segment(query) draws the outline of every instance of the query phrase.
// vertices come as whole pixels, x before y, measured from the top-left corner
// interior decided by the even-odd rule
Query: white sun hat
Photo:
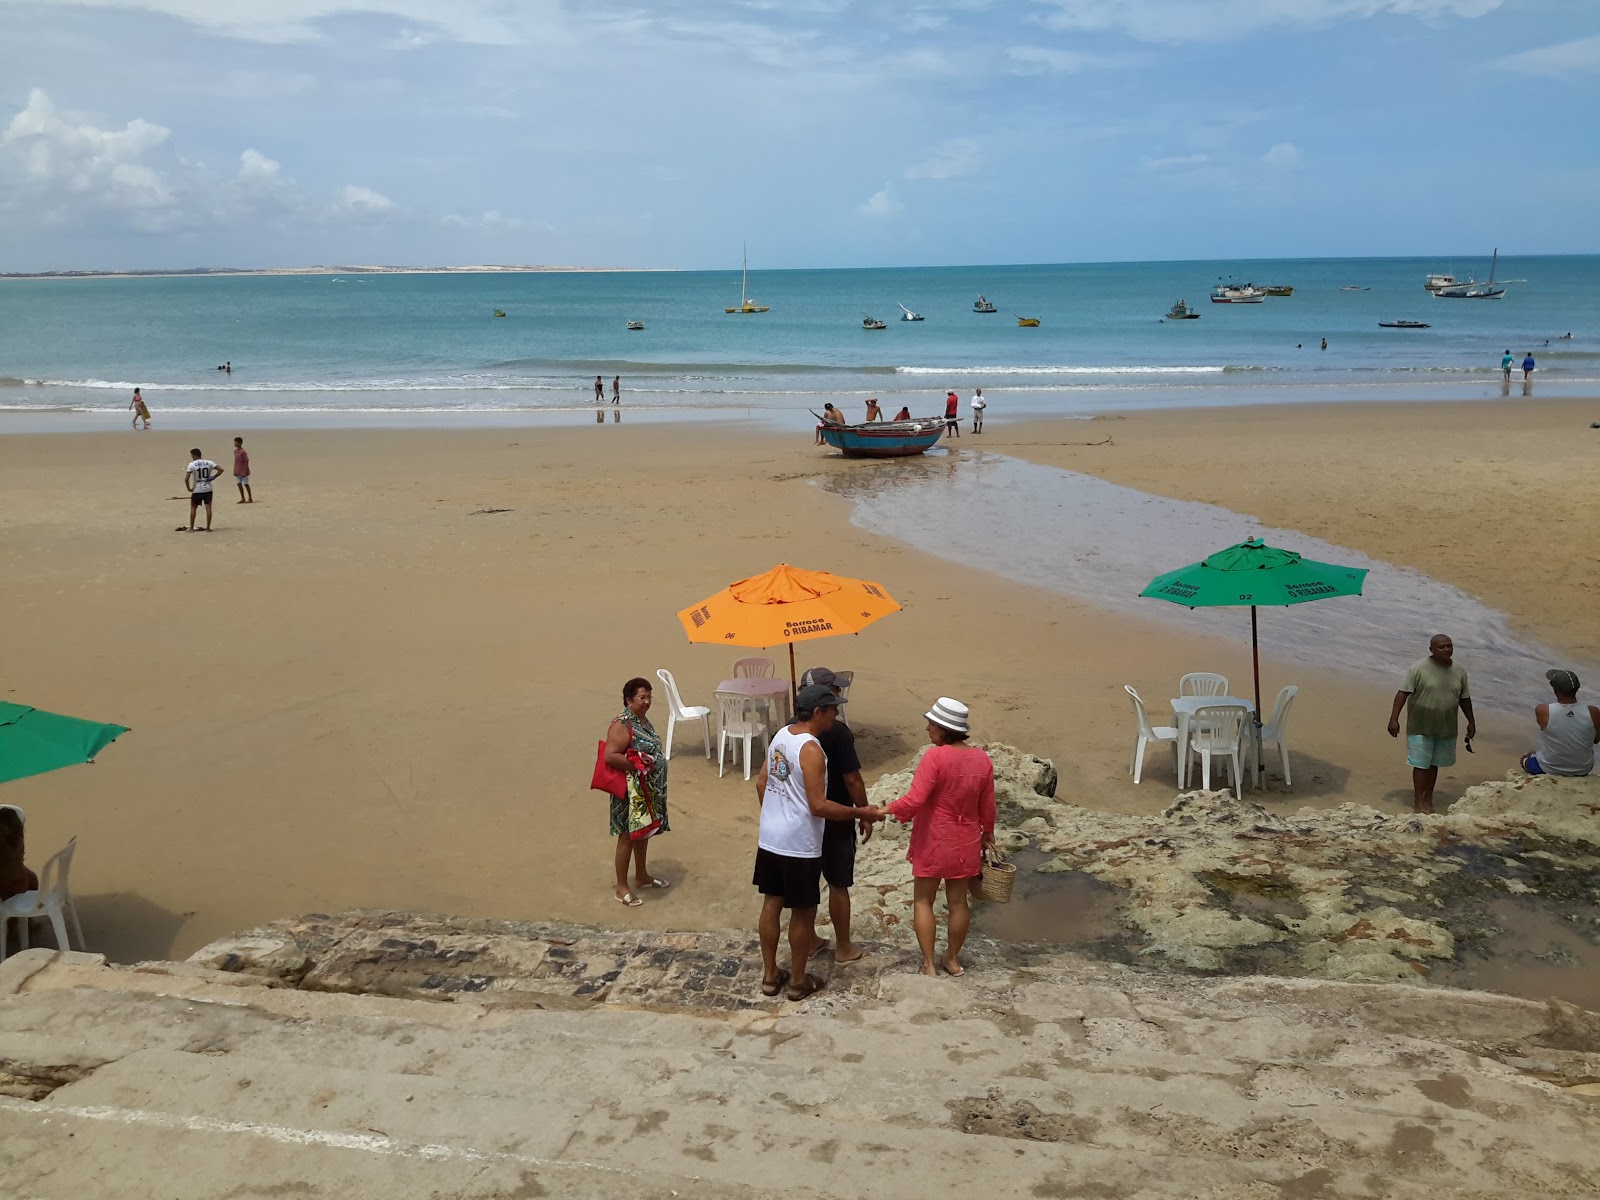
[[[949,697],[940,697],[932,708],[924,714],[927,719],[951,731],[964,734],[970,733],[968,707],[961,702]]]

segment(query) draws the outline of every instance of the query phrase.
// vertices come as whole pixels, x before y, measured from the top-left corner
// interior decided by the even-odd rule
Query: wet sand
[[[181,476],[195,435],[170,432],[0,437],[0,565],[8,582],[6,698],[134,727],[95,764],[5,785],[4,799],[28,808],[31,863],[80,834],[73,881],[91,946],[122,959],[183,955],[216,935],[291,913],[369,906],[689,929],[750,923],[754,788],[703,759],[697,728],[680,732],[671,775],[672,833],[653,844],[652,866],[674,884],[630,911],[612,901],[605,800],[584,787],[623,679],[673,669],[690,703],[705,703],[742,650],[686,644],[675,610],[780,560],[881,580],[906,608],[855,637],[803,644],[799,663],[855,670],[851,711],[868,777],[898,765],[922,740],[922,710],[940,693],[970,702],[979,739],[1007,741],[1056,761],[1064,794],[1090,807],[1156,812],[1175,794],[1169,760],[1158,760],[1137,788],[1126,775],[1133,725],[1121,684],[1134,682],[1158,708],[1183,670],[1218,669],[1248,679],[1248,646],[1230,622],[1197,636],[1137,611],[1112,612],[931,556],[851,526],[851,502],[812,481],[860,467],[763,427],[622,425],[541,430],[248,432],[258,503],[219,503],[213,534],[182,534]],[[1582,454],[1577,404],[1462,405],[1452,450],[1429,450],[1442,405],[1140,415],[1116,422],[991,423],[982,446],[1250,511],[1463,583],[1558,647],[1583,650],[1582,606],[1595,610],[1592,580],[1563,591],[1541,570],[1515,586],[1528,530],[1550,530],[1549,463]],[[1296,790],[1267,792],[1272,806],[1358,801],[1393,810],[1410,801],[1401,751],[1382,731],[1393,686],[1290,666],[1267,656],[1262,675],[1302,685],[1294,727]],[[1376,521],[1383,480],[1434,453],[1473,502],[1428,542],[1405,506]],[[1441,781],[1441,799],[1506,770],[1527,734],[1499,725]],[[1356,462],[1318,452],[1331,467],[1312,489],[1294,457],[1334,436],[1342,420],[1365,432]],[[1597,484],[1582,474],[1561,537],[1595,561]],[[1274,468],[1243,477],[1237,449],[1248,432],[1252,455]],[[1114,434],[1115,450],[1053,444]],[[207,434],[198,444],[224,464],[226,440]]]

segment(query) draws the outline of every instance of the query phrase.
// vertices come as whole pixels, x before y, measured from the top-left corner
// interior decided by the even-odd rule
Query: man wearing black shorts
[[[835,935],[834,958],[837,963],[853,962],[865,957],[867,952],[853,942],[851,936],[851,897],[857,841],[857,822],[853,820],[827,820],[824,830],[822,852],[822,873],[828,887],[830,921]],[[828,800],[845,807],[864,808],[869,804],[852,733],[841,712],[829,728],[816,735],[826,758],[827,770],[826,795]],[[838,678],[830,669],[817,667],[807,673],[812,683],[824,685],[838,695]],[[860,837],[863,845],[870,838],[873,826],[870,822],[860,822]]]
[[[787,982],[787,999],[801,1001],[823,987],[825,981],[807,971],[808,960],[823,946],[814,929],[820,898],[823,830],[826,820],[881,820],[881,811],[871,808],[857,809],[834,803],[826,798],[827,762],[816,735],[832,726],[844,701],[825,685],[811,683],[797,693],[794,722],[774,733],[755,787],[760,811],[758,847],[752,881],[764,898],[758,925],[763,961],[762,994],[775,997]],[[776,960],[784,908],[790,909],[788,937],[792,961],[789,971],[781,971]]]
[[[221,472],[216,463],[203,457],[199,449],[195,448],[191,450],[192,459],[185,474],[185,486],[189,489],[190,507],[187,531],[194,532],[197,511],[203,503],[205,510],[205,524],[200,531],[210,531],[213,513],[213,482]],[[179,526],[177,531],[185,531],[184,527]]]

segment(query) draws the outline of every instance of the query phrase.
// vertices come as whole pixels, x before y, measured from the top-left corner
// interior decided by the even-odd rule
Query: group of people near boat
[[[801,1001],[826,985],[809,967],[825,951],[837,965],[859,961],[869,952],[852,940],[850,896],[857,846],[869,841],[878,822],[894,820],[913,824],[907,855],[913,873],[913,926],[922,956],[922,974],[964,975],[960,956],[970,925],[969,893],[981,873],[983,852],[994,845],[996,816],[993,764],[983,749],[968,745],[971,716],[965,703],[941,696],[923,716],[929,744],[904,795],[881,807],[869,803],[837,673],[821,667],[810,669],[796,695],[793,718],[771,736],[754,790],[759,810],[752,882],[762,899],[757,925],[763,960],[762,994]],[[641,892],[668,888],[668,882],[652,875],[647,858],[650,839],[668,831],[666,749],[648,718],[653,696],[651,683],[638,676],[623,685],[623,707],[610,724],[596,771],[596,787],[601,787],[603,767],[622,791],[609,793],[610,833],[616,838],[614,899],[627,907],[642,905]],[[823,881],[828,885],[833,945],[816,933]],[[939,954],[934,904],[942,884],[948,909],[946,945]],[[784,911],[788,911],[789,965],[778,964]]]
[[[953,389],[946,394],[943,419],[946,423],[947,436],[960,436],[959,397]],[[821,432],[829,425],[846,425],[850,423],[841,410],[830,402],[824,404],[822,419],[816,427],[815,445],[825,444]],[[981,388],[977,388],[970,401],[973,433],[981,433],[987,404]],[[869,398],[866,404],[865,424],[884,421],[882,408],[877,398]],[[908,406],[902,406],[891,421],[908,421],[913,419]]]

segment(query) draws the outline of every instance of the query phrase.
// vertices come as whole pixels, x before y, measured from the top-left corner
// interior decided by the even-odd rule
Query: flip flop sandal
[[[825,980],[814,975],[808,973],[802,986],[798,988],[791,987],[786,993],[786,1000],[793,1002],[803,1001],[824,988],[826,984]]]
[[[763,996],[776,997],[789,979],[789,970],[780,969],[776,980],[771,982],[763,980],[761,987]]]
[[[617,902],[629,907],[637,907],[643,905],[643,900],[629,892],[626,896],[612,896]]]
[[[966,972],[965,968],[961,967],[952,968],[945,960],[940,959],[936,961],[936,968],[944,972],[954,978],[961,978]]]
[[[652,878],[646,883],[636,883],[634,887],[646,888],[665,889],[670,887],[670,882],[659,878]]]

